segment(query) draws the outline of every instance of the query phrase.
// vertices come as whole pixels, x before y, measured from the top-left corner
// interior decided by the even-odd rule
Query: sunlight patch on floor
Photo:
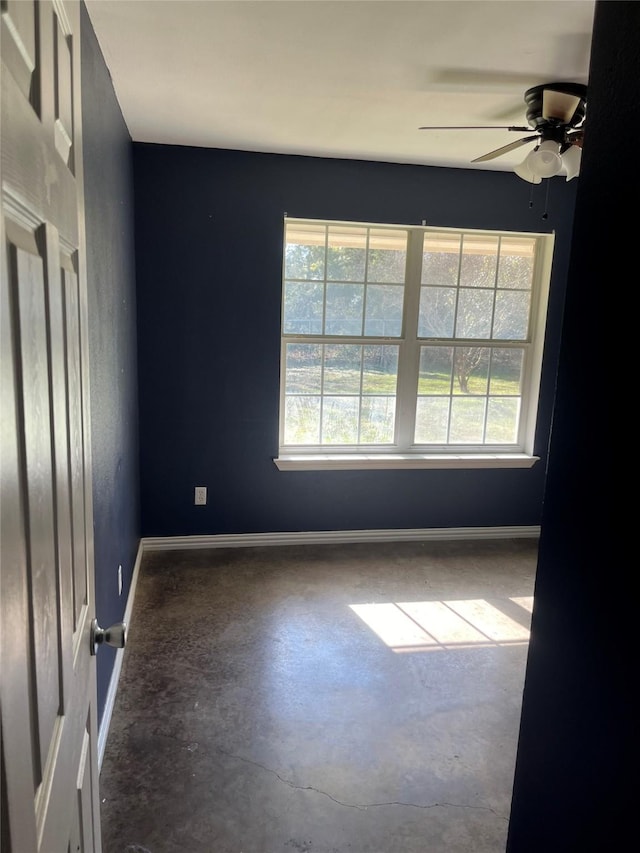
[[[510,600],[520,606],[526,610],[531,614],[533,610],[533,596],[525,596],[521,597],[512,597]]]
[[[407,652],[495,646],[509,646],[526,644],[529,639],[529,629],[499,608],[483,599],[464,599],[458,600],[361,604],[348,605],[387,646],[396,652]],[[533,597],[515,597],[508,600],[530,614],[533,603]]]

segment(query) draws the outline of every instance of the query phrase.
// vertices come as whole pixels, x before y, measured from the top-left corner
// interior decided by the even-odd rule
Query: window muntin
[[[291,446],[321,445],[325,446],[375,444],[392,444],[394,439],[398,354],[398,345],[360,344],[332,343],[285,343],[285,398],[284,443]]]
[[[280,454],[319,452],[342,453],[496,453],[531,452],[541,355],[541,294],[547,294],[553,236],[286,219],[285,226]]]
[[[401,337],[408,233],[407,229],[397,229],[329,224],[297,223],[288,221],[286,228],[283,334],[303,335]]]
[[[526,340],[529,334],[529,326],[535,254],[537,238],[524,235],[519,238],[497,235],[471,234],[467,232],[459,234],[441,233],[425,234],[423,246],[418,337],[440,339],[453,337],[492,340]]]
[[[448,445],[453,444],[514,445],[516,441],[522,391],[522,370],[524,354],[523,349],[476,346],[421,346],[420,351],[420,368],[418,384],[415,436],[416,444]]]

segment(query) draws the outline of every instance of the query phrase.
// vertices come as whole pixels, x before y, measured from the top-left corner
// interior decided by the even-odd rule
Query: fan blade
[[[506,126],[423,126],[418,128],[420,130],[476,130],[480,129],[501,130],[524,132],[530,131],[532,127]]]
[[[542,117],[546,120],[557,120],[565,124],[569,124],[577,108],[580,104],[580,98],[576,96],[552,89],[545,89],[543,94]]]
[[[537,134],[517,140],[500,148],[472,160],[473,163],[487,161],[496,158],[525,144],[534,140],[538,140],[539,136]]]

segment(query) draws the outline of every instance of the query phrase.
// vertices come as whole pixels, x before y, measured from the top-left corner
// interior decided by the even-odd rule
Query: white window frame
[[[279,423],[279,454],[273,461],[279,470],[393,469],[403,468],[531,468],[540,458],[533,453],[554,242],[554,233],[521,232],[331,220],[285,218],[283,225],[283,257]],[[536,239],[528,335],[525,339],[511,341],[484,339],[477,341],[478,345],[503,347],[511,345],[524,350],[518,442],[513,445],[484,445],[457,447],[412,444],[410,438],[414,436],[420,348],[429,340],[417,337],[424,235],[428,233],[481,236],[525,237]],[[377,229],[399,229],[408,233],[402,333],[399,337],[284,334],[284,262],[287,222],[312,225],[361,227]],[[288,343],[390,344],[399,346],[398,381],[396,395],[396,441],[395,445],[301,446],[284,446],[285,376],[285,352]],[[445,342],[451,346],[469,346],[471,340],[451,338]]]

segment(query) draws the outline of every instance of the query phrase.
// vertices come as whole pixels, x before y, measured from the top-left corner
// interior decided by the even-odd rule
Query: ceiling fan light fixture
[[[578,145],[571,145],[562,155],[563,166],[566,173],[566,180],[568,181],[578,176],[580,169],[582,150]]]
[[[522,179],[532,184],[541,184],[542,178],[533,173],[530,168],[528,163],[530,155],[530,153],[522,163],[515,167],[514,170],[515,174]]]
[[[531,142],[536,145],[523,162],[512,170],[522,179],[532,184],[540,184],[543,179],[563,174],[568,182],[579,174],[587,101],[587,87],[583,84],[563,82],[532,86],[524,94],[527,121],[534,135],[525,136],[473,159],[471,163],[475,164],[493,160]],[[527,132],[530,128],[522,126],[507,126],[500,128],[488,125],[470,126],[423,126],[419,130],[479,130],[483,129]]]
[[[563,162],[559,152],[560,147],[558,143],[552,140],[545,140],[532,151],[527,158],[528,169],[535,175],[541,178],[551,177],[559,173],[563,166]]]

